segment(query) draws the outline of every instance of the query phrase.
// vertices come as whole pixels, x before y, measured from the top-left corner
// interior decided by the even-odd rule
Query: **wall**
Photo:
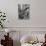
[[[7,17],[8,21],[6,25],[6,27],[46,27],[46,7],[45,3],[46,5],[46,0],[0,0],[0,8],[1,10],[6,12]],[[31,19],[29,20],[18,20],[18,11],[17,7],[18,9],[17,4],[21,2],[22,5],[23,2],[27,3],[28,2],[31,6],[31,12],[30,10],[31,14],[30,12]],[[21,24],[20,25],[20,23],[21,23]]]

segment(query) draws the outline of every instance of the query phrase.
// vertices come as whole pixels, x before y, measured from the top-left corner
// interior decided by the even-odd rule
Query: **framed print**
[[[18,12],[17,17],[18,15],[16,23],[17,26],[15,27],[31,27],[31,0],[24,0],[22,1],[23,0],[19,1],[17,5],[18,7]]]

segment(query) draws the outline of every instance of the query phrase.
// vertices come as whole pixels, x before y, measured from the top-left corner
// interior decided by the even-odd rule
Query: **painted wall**
[[[7,27],[46,27],[46,0],[0,0],[0,10],[4,11],[5,12],[6,12],[8,22],[6,24]],[[30,14],[30,19],[28,20],[19,20],[18,17],[18,3],[22,3],[20,4],[25,3],[26,3],[30,4],[30,8],[31,6],[30,11],[31,9]],[[20,25],[20,23],[21,23],[21,24]]]

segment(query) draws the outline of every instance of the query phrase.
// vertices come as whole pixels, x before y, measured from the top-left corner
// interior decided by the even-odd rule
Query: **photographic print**
[[[29,17],[30,13],[30,5],[28,4],[21,4],[23,5],[19,4],[18,5],[18,18],[22,20],[23,19],[29,19],[30,15]]]

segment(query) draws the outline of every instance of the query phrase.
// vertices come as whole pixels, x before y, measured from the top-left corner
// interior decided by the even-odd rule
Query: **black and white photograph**
[[[21,4],[23,5],[19,4],[18,5],[18,18],[22,20],[23,18],[24,20],[27,19],[25,20],[29,19],[30,15],[30,4]]]

